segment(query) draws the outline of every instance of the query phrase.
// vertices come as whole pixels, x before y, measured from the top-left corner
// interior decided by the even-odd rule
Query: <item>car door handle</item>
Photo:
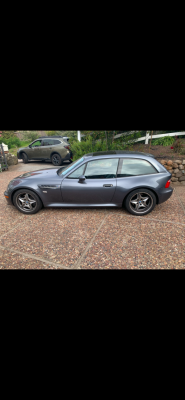
[[[110,184],[107,184],[103,185],[103,187],[112,187],[114,185]]]

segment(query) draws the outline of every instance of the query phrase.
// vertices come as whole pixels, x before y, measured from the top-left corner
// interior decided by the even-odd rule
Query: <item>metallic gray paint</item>
[[[121,207],[126,196],[132,191],[139,188],[148,189],[152,190],[156,195],[158,204],[167,200],[173,192],[172,188],[165,189],[166,182],[171,178],[171,174],[156,160],[152,157],[143,153],[121,152],[114,154],[110,154],[96,156],[92,155],[87,155],[83,156],[83,162],[75,167],[63,176],[57,174],[58,168],[54,169],[48,169],[36,171],[24,174],[12,180],[5,193],[11,198],[7,199],[8,203],[12,204],[13,195],[15,191],[24,188],[31,190],[37,193],[45,207],[101,207],[105,206],[112,207]],[[111,179],[86,179],[83,183],[76,179],[66,179],[70,174],[82,165],[92,160],[112,157],[115,158],[135,158],[143,159],[150,162],[156,169],[156,174],[135,176]],[[110,185],[112,186],[106,187],[103,185]]]

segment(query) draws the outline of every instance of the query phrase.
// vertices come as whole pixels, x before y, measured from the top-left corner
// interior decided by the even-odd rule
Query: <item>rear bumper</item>
[[[158,200],[159,198],[158,204],[160,204],[168,200],[171,196],[173,192],[173,188],[169,187],[168,189],[164,188],[163,190],[162,188],[160,192],[158,192]]]
[[[64,160],[68,160],[72,159],[72,152],[71,151],[65,156]]]
[[[5,190],[4,195],[6,200],[9,205],[12,205],[11,197],[9,193],[6,191]]]

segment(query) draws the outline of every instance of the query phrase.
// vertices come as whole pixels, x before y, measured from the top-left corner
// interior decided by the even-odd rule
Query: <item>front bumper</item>
[[[11,195],[6,191],[5,190],[4,195],[8,204],[11,205],[13,204],[11,200]]]

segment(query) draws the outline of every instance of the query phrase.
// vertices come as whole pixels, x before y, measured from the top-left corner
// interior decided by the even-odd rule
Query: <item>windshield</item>
[[[84,158],[83,157],[75,161],[71,164],[65,168],[63,168],[63,167],[58,170],[57,173],[60,177],[60,175],[64,175],[66,174],[76,166],[79,164],[83,161],[84,161]]]

